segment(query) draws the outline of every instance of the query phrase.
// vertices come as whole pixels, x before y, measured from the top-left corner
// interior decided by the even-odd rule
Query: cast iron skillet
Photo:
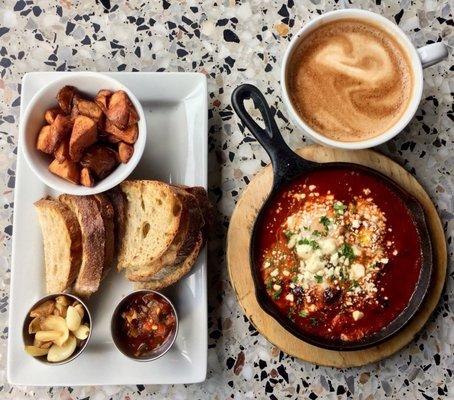
[[[261,308],[275,319],[290,333],[308,343],[324,348],[334,350],[357,350],[372,347],[388,339],[402,329],[410,320],[418,310],[429,288],[432,272],[433,257],[431,243],[422,207],[419,202],[398,186],[394,181],[374,170],[357,164],[336,162],[322,164],[306,160],[296,154],[287,146],[278,129],[270,109],[263,95],[254,85],[244,84],[234,90],[232,94],[232,106],[241,120],[265,149],[270,158],[273,169],[273,185],[268,197],[259,212],[253,227],[250,250],[250,262],[257,300]],[[260,273],[260,266],[256,259],[258,229],[265,210],[270,202],[283,186],[303,175],[315,170],[328,168],[333,169],[337,167],[349,168],[372,175],[378,180],[384,181],[390,190],[394,191],[403,201],[413,219],[416,226],[421,240],[422,254],[422,262],[420,275],[414,292],[407,306],[395,320],[378,332],[368,336],[360,341],[352,342],[335,341],[311,335],[302,331],[292,322],[282,314],[268,295]],[[252,99],[254,105],[260,112],[264,122],[265,128],[260,127],[246,110],[244,104],[246,99]]]

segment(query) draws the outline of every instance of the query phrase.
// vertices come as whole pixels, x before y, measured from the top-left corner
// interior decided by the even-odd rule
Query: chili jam
[[[385,182],[361,170],[341,168],[314,171],[292,182],[275,196],[266,208],[258,230],[256,257],[267,293],[282,314],[294,322],[301,331],[314,336],[331,340],[356,341],[381,330],[396,318],[406,307],[417,285],[421,268],[421,243],[418,231],[407,208],[397,194],[387,187]]]
[[[116,331],[118,335],[120,345],[126,353],[134,357],[141,357],[162,346],[176,329],[176,317],[172,307],[166,299],[158,294],[138,292],[130,296],[121,306],[117,314],[116,323]]]

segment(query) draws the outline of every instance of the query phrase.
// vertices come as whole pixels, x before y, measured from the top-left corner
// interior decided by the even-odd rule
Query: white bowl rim
[[[36,92],[30,100],[20,121],[19,134],[19,139],[22,143],[23,153],[29,167],[41,181],[49,187],[59,192],[75,195],[88,195],[97,194],[108,190],[116,186],[126,179],[133,171],[141,159],[145,146],[147,134],[147,130],[145,116],[142,106],[136,96],[124,84],[102,72],[84,71],[78,72],[70,72],[61,77],[51,81]],[[125,165],[126,167],[120,173],[116,168],[112,173],[92,187],[86,187],[82,185],[73,184],[55,175],[58,180],[69,185],[63,189],[60,185],[50,180],[35,164],[32,160],[26,141],[27,134],[25,130],[26,124],[36,104],[46,91],[54,87],[62,87],[70,83],[66,81],[77,77],[85,77],[88,79],[101,79],[109,83],[114,87],[125,91],[128,95],[136,110],[139,115],[139,131],[138,138],[134,146],[134,152],[132,157]]]

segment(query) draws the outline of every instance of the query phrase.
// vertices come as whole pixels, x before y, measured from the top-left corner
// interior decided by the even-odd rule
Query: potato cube
[[[69,141],[68,139],[62,141],[57,148],[54,153],[54,157],[60,162],[63,162],[64,160],[68,160],[70,159],[69,154]]]
[[[58,92],[57,96],[57,100],[60,107],[65,114],[70,114],[71,112],[73,102],[73,98],[76,93],[77,92],[75,87],[71,86],[65,86]]]
[[[74,106],[73,109],[73,113],[76,108],[78,114],[76,115],[83,115],[88,117],[96,121],[99,121],[103,115],[101,108],[94,102],[93,101],[83,100],[78,100]]]
[[[47,123],[51,125],[54,121],[58,114],[63,114],[63,112],[60,107],[56,106],[47,110],[44,115],[44,119],[45,119]]]
[[[84,186],[90,187],[94,186],[94,180],[89,168],[84,167],[83,169],[82,167],[80,178],[80,183]]]
[[[69,144],[69,154],[72,161],[80,161],[81,158],[85,149],[95,143],[97,139],[97,126],[95,121],[83,115],[78,115],[74,121],[74,125],[73,127]]]
[[[84,167],[89,168],[92,173],[99,179],[103,179],[105,177],[114,169],[117,164],[117,156],[115,151],[105,146],[101,145],[94,145],[87,150],[83,156],[81,160],[81,165]]]
[[[113,93],[110,98],[106,114],[107,118],[118,128],[123,130],[137,123],[139,119],[138,115],[128,96],[125,92],[120,90]]]
[[[133,144],[136,142],[138,135],[138,126],[139,125],[135,124],[129,127],[124,130],[121,130],[114,125],[110,120],[106,120],[105,131],[111,135],[124,142],[129,144]]]
[[[80,167],[78,163],[73,162],[69,160],[65,160],[62,162],[60,162],[55,158],[48,167],[49,171],[60,177],[69,181],[76,184],[79,184],[80,178]]]
[[[100,90],[96,96],[94,100],[99,107],[101,108],[104,113],[107,113],[108,106],[110,97],[111,97],[112,93],[111,91],[107,90]]]
[[[51,130],[51,126],[49,125],[45,125],[39,132],[36,144],[36,148],[41,151],[47,154],[52,154],[54,145],[51,135],[52,137]]]
[[[123,163],[127,163],[132,156],[134,152],[134,146],[123,142],[120,142],[118,146],[118,157],[120,162]]]

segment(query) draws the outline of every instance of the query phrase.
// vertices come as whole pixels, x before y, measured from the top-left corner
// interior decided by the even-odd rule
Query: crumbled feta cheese
[[[294,295],[291,293],[290,293],[286,295],[285,299],[291,302],[295,301],[294,300]]]
[[[272,264],[268,261],[265,261],[264,266],[263,264],[264,268],[269,268],[271,265]]]
[[[275,277],[278,276],[279,272],[278,268],[275,268],[270,274],[271,277]]]
[[[354,263],[353,263],[350,270],[350,278],[354,280],[358,280],[364,277],[365,275],[365,268],[362,264]]]
[[[357,321],[362,318],[364,317],[364,313],[360,311],[356,310],[352,312],[352,316],[355,321]]]
[[[352,227],[356,229],[357,228],[359,228],[360,224],[360,220],[353,220],[352,223]]]
[[[314,185],[310,185],[309,188],[310,191],[312,191],[317,187]]]
[[[324,238],[326,239],[321,239],[318,243],[320,247],[321,251],[323,255],[328,255],[332,254],[336,252],[336,242],[334,238]]]
[[[281,290],[281,286],[277,284],[274,284],[273,287],[274,290],[277,291]]]
[[[285,269],[284,269],[282,273],[283,275],[287,277],[288,276],[290,275],[289,271]]]

